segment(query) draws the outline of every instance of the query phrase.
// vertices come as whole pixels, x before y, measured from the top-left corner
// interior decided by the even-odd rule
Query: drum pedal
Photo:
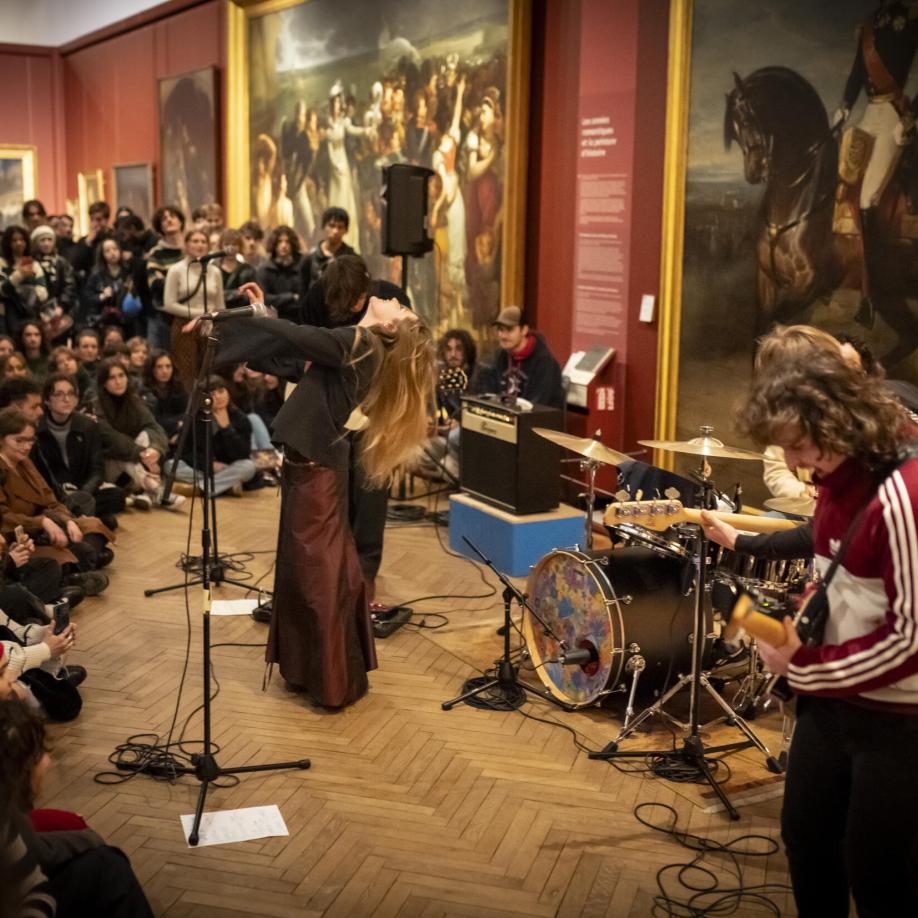
[[[412,610],[404,606],[383,607],[379,604],[372,604],[376,608],[371,607],[371,618],[375,638],[386,639],[412,619]]]

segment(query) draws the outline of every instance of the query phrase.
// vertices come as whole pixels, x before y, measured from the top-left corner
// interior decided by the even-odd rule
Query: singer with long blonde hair
[[[323,706],[340,707],[352,703],[368,690],[367,672],[377,666],[367,592],[347,516],[347,479],[353,432],[361,431],[359,460],[371,484],[384,484],[398,465],[415,459],[426,439],[429,416],[434,397],[435,353],[430,331],[407,305],[370,295],[364,316],[357,325],[332,328],[301,326],[277,318],[241,319],[221,324],[219,361],[292,357],[306,362],[306,371],[274,420],[272,439],[283,446],[282,498],[273,604],[266,657],[268,664],[276,663],[287,684]],[[257,284],[240,287],[252,302],[264,302]]]

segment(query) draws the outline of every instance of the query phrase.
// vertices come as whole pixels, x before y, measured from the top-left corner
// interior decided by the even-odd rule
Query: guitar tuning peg
[[[680,498],[680,491],[674,487],[670,487],[665,490],[664,494],[668,499],[673,500]]]
[[[654,489],[654,500],[661,500],[662,498],[659,489]]]
[[[619,502],[624,502],[629,500],[631,495],[626,489],[619,489],[614,495],[615,500]]]
[[[643,498],[643,490],[639,488],[634,497],[635,501],[640,502]]]

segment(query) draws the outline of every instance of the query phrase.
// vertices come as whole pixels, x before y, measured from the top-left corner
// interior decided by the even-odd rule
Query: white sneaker
[[[136,510],[147,511],[152,510],[153,502],[150,496],[144,493],[132,495],[132,505]]]
[[[182,495],[173,493],[169,495],[168,501],[160,498],[159,505],[165,509],[172,511],[177,510],[180,506],[186,502],[186,498]]]

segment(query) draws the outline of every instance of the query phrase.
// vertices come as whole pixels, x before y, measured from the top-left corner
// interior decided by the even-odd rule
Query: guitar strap
[[[797,624],[798,634],[804,643],[818,644],[822,642],[826,622],[830,611],[827,593],[828,588],[846,554],[854,533],[858,528],[866,508],[886,479],[906,462],[918,455],[918,444],[912,443],[904,447],[895,463],[888,467],[878,479],[875,488],[869,489],[857,512],[846,530],[839,548],[825,573],[805,607],[803,614]]]

